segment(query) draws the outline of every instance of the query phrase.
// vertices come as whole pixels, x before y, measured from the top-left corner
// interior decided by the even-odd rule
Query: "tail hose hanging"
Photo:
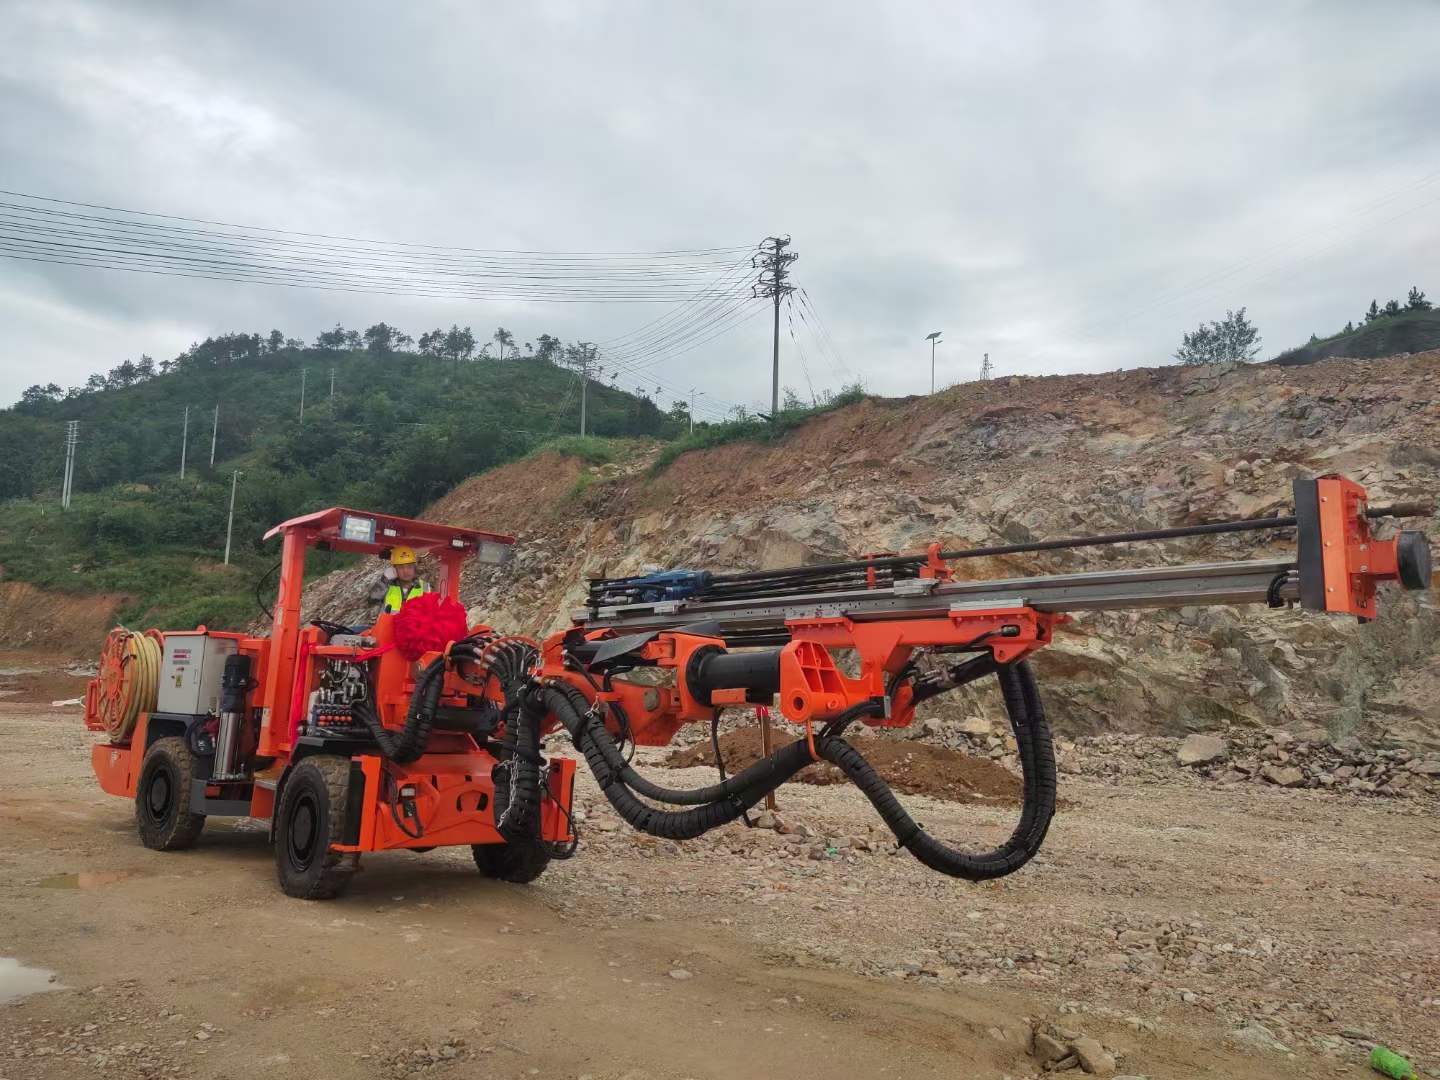
[[[985,657],[953,668],[945,690],[995,671],[1017,746],[1024,778],[1022,814],[1008,841],[992,851],[971,854],[951,847],[924,831],[904,809],[888,784],[856,748],[842,738],[846,726],[868,715],[881,715],[884,705],[879,700],[856,706],[825,726],[813,740],[819,757],[840,769],[867,797],[903,847],[928,867],[950,876],[976,881],[1005,876],[1027,863],[1040,849],[1055,809],[1056,777],[1052,739],[1031,668],[1024,662],[999,666]],[[626,763],[603,721],[603,705],[592,705],[577,688],[559,682],[547,684],[530,696],[536,701],[521,712],[551,713],[560,721],[585,759],[610,804],[627,823],[644,832],[672,840],[689,839],[735,820],[814,760],[805,739],[788,744],[722,783],[698,789],[670,789],[648,781]],[[669,811],[643,803],[638,796],[693,809]],[[942,688],[927,687],[927,698]]]

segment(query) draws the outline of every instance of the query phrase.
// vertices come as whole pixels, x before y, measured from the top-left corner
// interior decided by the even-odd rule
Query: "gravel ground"
[[[1045,1048],[1132,1077],[1362,1076],[1369,1040],[1381,1040],[1431,1070],[1440,1062],[1440,875],[1434,802],[1249,784],[1220,785],[1175,770],[1173,778],[1064,778],[1064,803],[1043,854],[1014,877],[980,887],[940,878],[889,847],[862,799],[846,787],[787,786],[779,795],[787,833],[739,827],[676,845],[632,834],[582,779],[582,851],[526,889],[478,881],[463,849],[369,856],[349,895],[326,905],[281,897],[263,830],[212,822],[195,852],[159,855],[138,846],[126,804],[97,790],[77,712],[0,703],[0,776],[2,955],[55,973],[54,989],[0,1007],[0,1078],[112,1077],[531,1077],[645,1080],[748,1076],[1039,1077]],[[992,842],[1007,831],[1013,809],[913,798],[906,803],[938,835]],[[711,772],[666,769],[666,782],[708,782]]]

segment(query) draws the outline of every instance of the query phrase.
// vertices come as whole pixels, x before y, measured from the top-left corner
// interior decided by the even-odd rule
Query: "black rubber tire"
[[[290,897],[311,900],[333,899],[346,891],[358,863],[355,855],[333,851],[330,845],[343,835],[350,776],[350,760],[334,755],[314,755],[301,760],[285,781],[275,824],[275,853],[278,881],[283,892]]]
[[[482,874],[486,877],[519,884],[527,884],[535,880],[544,872],[550,861],[549,850],[539,841],[530,841],[479,845],[471,845],[475,863]]]
[[[143,845],[153,850],[172,851],[194,847],[205,823],[206,815],[190,813],[189,809],[194,771],[194,758],[182,737],[167,737],[156,740],[145,753],[135,794],[135,815],[138,832]]]

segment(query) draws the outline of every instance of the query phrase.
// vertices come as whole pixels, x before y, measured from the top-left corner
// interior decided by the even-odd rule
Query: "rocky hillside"
[[[756,568],[847,557],[873,550],[913,550],[935,540],[954,546],[1169,525],[1285,511],[1295,475],[1340,471],[1367,485],[1377,501],[1429,498],[1440,492],[1440,412],[1433,389],[1440,366],[1438,351],[1376,361],[1331,360],[1301,367],[1164,368],[1085,376],[1015,377],[959,386],[931,398],[867,401],[821,417],[774,445],[737,443],[687,454],[653,477],[644,453],[625,465],[595,468],[553,455],[535,457],[471,478],[430,509],[434,518],[512,531],[520,537],[517,559],[505,570],[473,574],[464,597],[476,618],[532,634],[558,627],[582,598],[586,577],[660,567]],[[1155,734],[1280,726],[1317,739],[1330,736],[1440,747],[1440,624],[1433,592],[1409,596],[1387,591],[1381,620],[1371,625],[1291,611],[1217,608],[1081,616],[1037,663],[1057,727],[1072,734],[1112,731]],[[1289,539],[1246,534],[1108,549],[969,561],[961,570],[980,577],[1263,555],[1291,550]],[[339,615],[359,592],[354,571],[324,579],[311,590],[314,609]],[[951,717],[984,704],[969,698],[951,706]]]

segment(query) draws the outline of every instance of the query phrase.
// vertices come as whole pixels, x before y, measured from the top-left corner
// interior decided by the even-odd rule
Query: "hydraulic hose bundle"
[[[352,706],[355,715],[371,733],[386,758],[399,764],[411,763],[425,752],[444,688],[444,675],[448,667],[458,662],[482,664],[486,647],[492,643],[489,633],[472,636],[453,643],[446,652],[426,666],[417,679],[403,728],[398,732],[386,727],[380,718],[373,693]]]
[[[446,652],[427,665],[417,679],[403,728],[396,732],[383,724],[372,696],[354,704],[354,712],[370,732],[385,757],[396,764],[409,764],[425,753],[445,684],[445,672],[454,665],[468,665],[481,679],[492,677],[498,682],[504,701],[505,740],[491,740],[489,744],[509,753],[495,768],[495,826],[509,842],[533,838],[539,834],[543,759],[538,748],[544,716],[525,706],[529,670],[538,655],[534,642],[524,637],[496,637],[487,631],[453,643]]]
[[[98,722],[115,742],[130,737],[140,713],[155,711],[160,669],[163,653],[163,635],[155,628],[138,633],[118,626],[108,634],[102,649],[94,696],[95,713]]]
[[[1055,809],[1056,773],[1050,731],[1030,667],[1024,662],[1000,666],[987,658],[979,658],[953,668],[945,686],[927,685],[926,697],[992,672],[996,674],[1017,744],[1024,777],[1022,817],[1007,842],[992,851],[973,854],[954,849],[926,833],[902,807],[889,786],[860,752],[840,736],[854,720],[881,713],[882,702],[866,702],[840,715],[813,738],[818,757],[834,764],[866,795],[901,844],[925,865],[949,876],[981,881],[1013,872],[1034,856],[1041,846]],[[538,724],[546,710],[557,718],[584,756],[607,800],[627,823],[643,832],[673,840],[690,839],[737,819],[814,760],[807,739],[794,741],[721,783],[698,789],[668,789],[647,780],[626,762],[604,722],[603,704],[590,702],[578,688],[555,679],[528,693],[523,710]],[[672,811],[648,805],[637,796],[690,809]]]

